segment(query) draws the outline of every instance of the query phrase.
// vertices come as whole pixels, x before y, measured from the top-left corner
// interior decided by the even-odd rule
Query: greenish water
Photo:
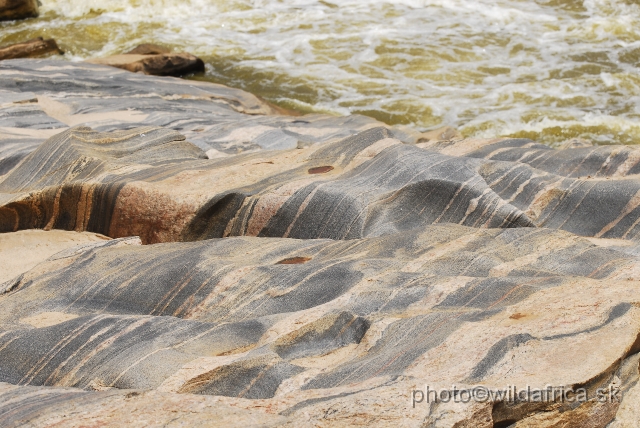
[[[122,52],[144,42],[153,42],[196,54],[207,62],[207,74],[194,77],[245,89],[280,105],[294,109],[338,114],[361,113],[392,124],[410,124],[424,130],[444,125],[455,126],[467,136],[489,137],[507,135],[533,138],[551,144],[573,137],[587,138],[601,144],[634,144],[640,142],[640,73],[640,6],[632,1],[574,0],[529,1],[517,0],[480,1],[466,0],[345,1],[209,0],[107,0],[100,1],[42,0],[41,18],[0,24],[0,45],[39,36],[54,37],[67,53],[62,59],[74,61]]]

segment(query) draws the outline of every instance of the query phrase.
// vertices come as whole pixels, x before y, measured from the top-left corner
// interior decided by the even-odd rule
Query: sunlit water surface
[[[252,0],[42,0],[41,18],[0,24],[0,45],[39,36],[54,37],[66,52],[65,59],[73,61],[119,53],[149,41],[199,55],[208,64],[206,74],[198,77],[251,91],[281,105],[299,110],[340,114],[361,113],[391,124],[411,124],[422,130],[444,125],[456,126],[466,136],[510,135],[533,138],[551,144],[577,136],[603,144],[640,142],[640,76],[636,70],[640,57],[640,6],[631,0],[409,0],[395,1],[373,0]]]

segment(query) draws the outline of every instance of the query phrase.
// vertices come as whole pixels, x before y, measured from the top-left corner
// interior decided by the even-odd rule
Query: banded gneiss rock
[[[216,85],[138,75],[98,66],[47,61],[8,61],[0,64],[0,167],[0,229],[16,238],[34,228],[83,231],[82,246],[70,247],[67,232],[37,232],[63,251],[42,253],[40,259],[3,281],[0,307],[0,383],[0,420],[2,425],[43,424],[135,423],[137,418],[159,425],[167,423],[290,426],[525,426],[624,426],[637,418],[640,268],[638,150],[628,146],[586,147],[555,150],[525,139],[461,140],[448,131],[435,138],[361,117],[279,116],[269,105],[246,93]],[[416,399],[415,391],[452,389],[481,385],[497,392],[508,385],[544,389],[547,385],[583,388],[591,394],[585,402],[506,400],[429,403]],[[624,400],[597,400],[597,389],[620,388]]]

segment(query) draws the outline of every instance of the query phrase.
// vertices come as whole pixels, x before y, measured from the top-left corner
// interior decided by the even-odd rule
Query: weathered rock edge
[[[384,127],[372,128],[343,140],[285,151],[263,151],[208,161],[205,153],[176,132],[154,127],[99,133],[85,127],[75,127],[51,138],[28,155],[0,181],[0,232],[36,228],[90,231],[113,237],[140,236],[144,243],[184,241],[233,236],[348,239],[382,235],[438,223],[455,223],[476,227],[548,227],[590,237],[636,239],[640,236],[640,181],[633,178],[638,167],[637,149],[618,147],[554,150],[527,140],[512,139],[482,142],[481,148],[471,140],[448,144],[443,148],[404,144]],[[456,156],[455,150],[471,150]]]
[[[14,44],[8,46],[0,47],[0,60],[14,59],[19,58],[33,58],[53,54],[63,54],[63,52],[58,46],[54,39],[49,39],[45,40],[41,37],[39,37],[25,42]]]

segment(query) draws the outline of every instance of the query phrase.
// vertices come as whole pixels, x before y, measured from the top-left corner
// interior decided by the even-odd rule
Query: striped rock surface
[[[0,180],[0,232],[37,228],[89,231],[115,237],[140,236],[144,243],[184,241],[233,236],[348,239],[382,235],[438,223],[455,223],[475,227],[548,227],[590,237],[636,239],[640,234],[640,181],[634,179],[635,149],[609,147],[561,150],[555,158],[553,150],[527,140],[505,140],[487,144],[467,153],[455,156],[455,146],[466,147],[474,143],[464,140],[440,150],[402,143],[385,127],[372,128],[339,141],[280,151],[261,151],[213,160],[175,131],[154,127],[100,133],[81,125],[58,134],[37,147]],[[520,157],[515,161],[493,159],[511,154]]]
[[[628,241],[590,240],[562,231],[533,228],[479,229],[446,223],[374,238],[332,240],[241,237],[142,246],[128,238],[98,242],[58,253],[9,283],[0,301],[0,377],[9,384],[79,389],[11,389],[17,394],[44,394],[65,402],[57,417],[69,406],[81,407],[85,399],[95,403],[122,401],[119,406],[130,406],[116,390],[158,391],[135,399],[154,399],[158,393],[184,394],[188,403],[193,395],[214,396],[221,405],[282,417],[278,425],[313,423],[320,425],[443,426],[466,423],[470,426],[501,426],[510,421],[519,426],[550,426],[596,419],[601,427],[615,418],[622,404],[595,400],[597,388],[620,388],[631,397],[638,379],[640,316],[638,301],[640,263]],[[438,390],[482,385],[495,391],[510,385],[544,388],[548,385],[585,386],[593,396],[579,407],[571,403],[477,403],[464,405],[411,403],[412,390],[424,390],[425,385]],[[0,408],[9,422],[36,419],[49,411],[16,398]],[[108,421],[109,417],[96,410],[85,415]],[[107,391],[107,395],[88,396],[79,390]]]
[[[35,146],[53,135],[78,124],[88,125],[98,131],[109,131],[144,126],[160,126],[178,131],[213,158],[264,149],[282,149],[302,147],[321,142],[335,141],[369,128],[384,125],[372,119],[362,116],[337,117],[324,115],[307,115],[303,118],[280,114],[284,110],[243,91],[216,84],[167,77],[161,78],[133,73],[107,66],[47,59],[21,59],[0,61],[0,176],[32,150]],[[411,129],[393,127],[394,134],[404,141],[413,142],[422,137],[421,133]]]
[[[640,296],[640,180],[639,151],[631,147],[585,147],[554,149],[522,139],[453,140],[386,126],[364,117],[287,116],[250,94],[216,85],[142,76],[86,64],[23,60],[0,63],[0,234],[0,266],[10,266],[0,273],[0,426],[177,425],[297,426],[524,427],[631,427],[639,420]],[[585,389],[586,399],[576,402],[553,398],[512,400],[496,395],[508,388],[548,388]],[[459,392],[458,399],[434,401],[427,391],[466,391],[479,385],[492,393],[493,399],[472,401]]]

